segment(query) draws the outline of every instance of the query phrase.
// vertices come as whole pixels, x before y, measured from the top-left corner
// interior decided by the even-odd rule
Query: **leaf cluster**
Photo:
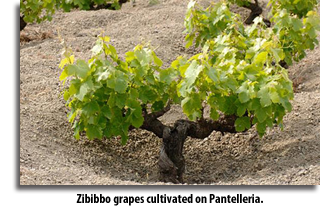
[[[20,0],[20,12],[23,16],[24,22],[31,23],[35,22],[39,23],[46,20],[52,21],[52,17],[56,10],[60,9],[67,12],[74,8],[78,8],[81,10],[87,10],[91,9],[95,5],[103,5],[109,3],[113,5],[116,9],[120,8],[119,0]]]
[[[320,31],[320,18],[318,13],[316,10],[317,4],[317,0],[270,0],[270,4],[273,6],[271,12],[271,20],[274,24],[273,31],[275,35],[281,43],[281,47],[285,54],[285,59],[284,59],[287,64],[291,65],[293,61],[298,61],[302,59],[307,55],[305,51],[309,49],[313,50],[318,43],[317,36],[317,32]]]
[[[228,115],[237,115],[238,117],[235,124],[237,131],[243,131],[256,124],[257,130],[260,135],[264,134],[267,127],[273,127],[275,124],[282,125],[283,117],[287,111],[291,111],[291,106],[290,101],[293,97],[292,84],[288,77],[286,70],[281,67],[278,63],[285,58],[285,53],[281,48],[281,44],[272,30],[266,27],[261,18],[257,18],[252,26],[244,26],[239,15],[235,14],[229,10],[229,5],[225,2],[221,2],[212,5],[205,10],[192,1],[189,6],[185,22],[187,32],[186,41],[186,47],[194,44],[202,47],[203,52],[191,58],[196,63],[201,66],[201,74],[197,74],[197,78],[188,90],[182,87],[181,88],[180,94],[186,98],[182,101],[182,107],[188,111],[184,112],[192,119],[194,119],[191,113],[196,114],[197,118],[200,112],[190,108],[187,100],[199,100],[197,106],[204,102],[210,106],[211,110],[210,117],[217,120],[221,113]],[[186,75],[182,81],[183,85],[187,83],[183,80],[188,78]]]
[[[64,98],[68,103],[70,110],[68,115],[75,131],[75,137],[78,138],[81,131],[85,131],[89,139],[117,136],[121,136],[123,144],[126,142],[130,127],[138,128],[143,124],[144,118],[144,114],[161,111],[171,100],[179,100],[176,94],[177,78],[177,72],[172,68],[161,69],[163,63],[149,46],[137,45],[134,50],[126,53],[124,61],[120,59],[114,47],[109,42],[109,37],[105,36],[100,36],[92,50],[92,58],[87,62],[80,60],[74,63],[74,56],[69,53],[62,61],[59,67],[64,69],[60,76],[60,80],[66,82],[67,78],[71,77],[72,79],[64,93]]]
[[[278,63],[283,60],[288,61],[300,56],[307,49],[313,49],[312,45],[318,44],[315,38],[318,27],[318,17],[313,11],[309,11],[304,17],[300,18],[292,12],[285,12],[284,6],[276,6],[272,9],[274,26],[270,28],[266,27],[261,17],[256,18],[252,26],[244,26],[239,15],[230,11],[230,1],[222,1],[204,9],[194,1],[190,1],[185,19],[186,35],[186,47],[194,46],[202,48],[202,52],[188,58],[180,56],[167,68],[163,67],[162,62],[149,45],[137,45],[133,51],[126,52],[124,59],[119,58],[115,48],[110,44],[108,36],[100,36],[92,50],[92,58],[86,62],[82,60],[74,61],[74,57],[71,52],[67,50],[60,66],[63,70],[60,79],[65,83],[70,77],[69,85],[65,88],[64,97],[70,110],[68,115],[75,131],[75,137],[79,138],[80,132],[84,131],[89,139],[116,136],[121,136],[123,144],[127,141],[128,129],[141,127],[144,122],[144,116],[149,113],[160,111],[169,103],[176,103],[182,106],[183,111],[190,120],[197,121],[203,119],[203,106],[210,106],[210,116],[213,120],[217,120],[223,115],[236,116],[235,129],[240,132],[250,128],[254,125],[261,136],[266,132],[267,127],[282,126],[284,115],[292,109],[290,102],[293,98],[293,89],[287,71]],[[310,44],[301,44],[302,38],[311,40]],[[285,46],[291,42],[290,50]],[[310,30],[314,30],[314,35],[310,34]],[[293,40],[293,33],[297,36]]]

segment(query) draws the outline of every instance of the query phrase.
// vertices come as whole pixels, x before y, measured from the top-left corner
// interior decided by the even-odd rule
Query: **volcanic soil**
[[[180,55],[190,56],[196,52],[194,48],[184,49],[184,17],[189,0],[136,0],[135,6],[130,3],[124,4],[121,10],[75,11],[68,13],[56,12],[52,21],[28,25],[20,34],[20,147],[20,185],[131,185],[146,184],[161,185],[165,183],[158,182],[157,163],[161,140],[151,133],[140,129],[130,131],[128,144],[122,146],[117,138],[90,141],[83,137],[78,141],[73,138],[73,131],[67,120],[65,103],[61,95],[62,85],[58,78],[61,72],[59,66],[62,48],[58,36],[58,30],[66,44],[72,48],[77,59],[88,59],[97,36],[103,31],[111,38],[111,42],[122,57],[126,51],[131,50],[142,41],[151,43],[156,49],[157,54],[167,66]],[[186,159],[185,184],[240,185],[320,185],[320,48],[316,47],[314,51],[309,51],[305,59],[289,68],[290,77],[295,84],[295,98],[293,102],[293,109],[284,119],[285,127],[283,131],[276,127],[268,131],[263,138],[256,137],[254,128],[244,133],[233,134],[214,132],[208,137],[202,140],[188,138],[185,144],[184,154]],[[175,106],[160,119],[169,125],[183,116],[179,107]],[[244,9],[234,8],[245,16],[249,13]],[[204,5],[210,1],[202,1]]]

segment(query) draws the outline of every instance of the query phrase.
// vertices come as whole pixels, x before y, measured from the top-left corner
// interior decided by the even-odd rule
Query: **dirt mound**
[[[57,30],[59,30],[66,43],[73,48],[76,58],[87,59],[91,56],[90,50],[95,42],[97,36],[102,30],[111,37],[111,41],[121,55],[143,41],[150,42],[156,49],[157,54],[167,66],[179,55],[191,56],[195,52],[193,48],[186,50],[184,46],[183,22],[188,0],[164,0],[152,5],[146,0],[137,0],[134,8],[131,3],[124,4],[120,11],[101,10],[97,11],[75,11],[68,13],[56,13],[52,21],[39,24],[28,25],[21,34],[27,36],[38,33],[38,37],[20,43],[20,185],[91,184],[101,185],[108,184],[164,184],[157,182],[157,162],[161,140],[151,133],[143,130],[131,131],[127,145],[121,146],[117,138],[100,141],[89,141],[82,137],[79,141],[74,140],[72,128],[67,121],[66,110],[61,94],[62,86],[59,80],[60,71],[58,67],[61,58],[60,53],[62,48],[57,37]],[[185,181],[190,184],[304,184],[320,185],[320,76],[320,48],[318,47],[313,51],[308,53],[306,59],[290,68],[291,78],[297,81],[297,92],[293,103],[294,109],[285,119],[285,129],[281,132],[279,128],[270,129],[263,139],[256,137],[254,128],[244,133],[223,135],[219,132],[214,132],[205,140],[188,139],[185,145],[186,170]],[[162,120],[167,123],[171,123],[178,118],[183,116],[179,107],[175,106]],[[51,33],[50,37],[41,37],[43,33]],[[205,5],[209,1],[202,1]]]

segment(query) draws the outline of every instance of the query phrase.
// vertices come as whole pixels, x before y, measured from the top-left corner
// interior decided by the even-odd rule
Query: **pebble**
[[[298,172],[298,175],[302,176],[300,175],[304,175],[308,172],[306,170],[302,170]]]

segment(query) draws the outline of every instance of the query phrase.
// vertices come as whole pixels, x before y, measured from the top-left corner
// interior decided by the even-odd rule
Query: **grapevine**
[[[316,38],[320,29],[318,13],[314,10],[317,2],[310,0],[306,7],[299,7],[300,1],[290,1],[295,7],[289,6],[282,1],[271,0],[272,9],[270,13],[270,20],[273,25],[269,26],[261,16],[256,17],[251,26],[246,26],[239,15],[230,11],[230,4],[240,1],[222,1],[215,3],[204,9],[194,1],[190,1],[185,19],[186,35],[186,47],[201,47],[201,52],[189,58],[179,56],[167,69],[150,45],[142,44],[127,52],[124,60],[119,57],[108,36],[101,34],[92,50],[92,57],[88,61],[76,60],[71,49],[65,46],[65,56],[60,65],[62,72],[59,79],[65,84],[64,98],[69,109],[68,118],[74,129],[74,135],[78,140],[83,132],[90,139],[119,136],[123,145],[127,142],[129,130],[140,128],[151,131],[164,141],[159,159],[160,179],[164,181],[182,182],[182,175],[184,171],[183,144],[187,136],[195,138],[205,138],[214,130],[225,132],[243,132],[254,126],[260,136],[264,135],[268,127],[283,126],[283,116],[292,110],[291,101],[294,97],[292,83],[288,76],[288,72],[280,63],[285,62],[289,65],[304,58],[306,49],[313,49],[318,42]],[[164,125],[158,118],[168,112],[172,104],[180,104],[188,120],[179,120],[172,126]],[[210,118],[204,118],[203,110],[206,105],[210,108]]]
[[[51,21],[52,17],[56,10],[60,9],[67,12],[74,8],[78,8],[81,10],[91,10],[97,8],[101,8],[101,6],[107,6],[115,9],[119,9],[122,3],[129,1],[130,0],[71,0],[20,0],[20,31],[23,30],[27,23],[32,23],[36,22],[39,23],[47,20]]]

